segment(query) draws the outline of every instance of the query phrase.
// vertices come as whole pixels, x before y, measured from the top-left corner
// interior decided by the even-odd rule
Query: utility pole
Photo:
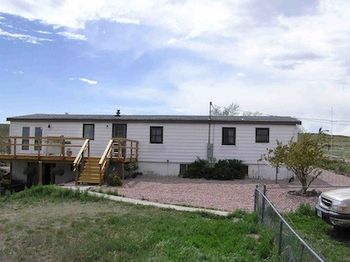
[[[207,158],[210,163],[212,162],[213,158],[213,144],[211,144],[211,126],[212,110],[212,103],[210,100],[209,106],[209,110],[208,127],[208,136],[207,153]]]
[[[211,130],[211,123],[210,123],[212,115],[212,103],[210,100],[209,107],[209,124],[208,139],[208,144],[210,144]]]
[[[330,153],[332,157],[333,151],[333,121],[334,123],[333,116],[333,105],[331,108],[331,140]]]

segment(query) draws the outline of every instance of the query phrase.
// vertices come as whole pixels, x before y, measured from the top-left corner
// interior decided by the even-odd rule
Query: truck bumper
[[[320,217],[328,223],[335,226],[346,227],[350,227],[350,214],[340,214],[323,208],[319,205],[317,204],[315,209],[316,215]]]

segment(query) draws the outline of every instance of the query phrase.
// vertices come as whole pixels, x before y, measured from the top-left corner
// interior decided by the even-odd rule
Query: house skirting
[[[139,167],[139,171],[144,173],[146,175],[175,176],[178,176],[180,172],[180,163],[154,162],[144,162],[140,161],[142,162],[138,162]],[[276,176],[276,170],[275,168],[265,164],[248,164],[248,177],[254,179],[275,180]],[[278,180],[290,179],[293,175],[293,173],[285,168],[280,168],[278,175]]]

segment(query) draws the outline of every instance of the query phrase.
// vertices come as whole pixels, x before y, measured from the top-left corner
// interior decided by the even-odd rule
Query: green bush
[[[315,217],[315,212],[314,210],[309,203],[303,203],[295,210],[295,214],[309,216],[313,217],[314,215]]]
[[[214,173],[212,179],[225,180],[239,179],[243,179],[247,173],[247,166],[243,164],[243,162],[239,160],[233,159],[235,160],[219,160],[214,166]],[[210,177],[207,179],[211,179]]]
[[[188,166],[186,171],[183,175],[183,177],[188,178],[203,178],[209,167],[209,162],[206,160],[200,159],[198,158],[197,160],[190,164]]]
[[[122,180],[118,174],[117,172],[113,172],[109,174],[106,177],[106,182],[108,186],[122,186],[123,184]]]
[[[188,165],[187,169],[182,176],[185,178],[200,178],[222,180],[226,180],[243,179],[246,175],[248,171],[247,166],[242,161],[234,159],[232,160],[226,159],[228,160],[220,160],[214,164],[210,164],[207,160],[198,159],[192,163]]]

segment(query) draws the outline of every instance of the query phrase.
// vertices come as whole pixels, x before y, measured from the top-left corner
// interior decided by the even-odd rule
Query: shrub
[[[122,186],[123,184],[122,180],[118,174],[117,172],[111,172],[113,173],[109,173],[106,177],[106,182],[108,186]]]
[[[232,160],[220,160],[216,163],[211,165],[207,160],[198,159],[189,165],[187,169],[183,175],[183,177],[188,178],[202,178],[209,179],[224,180],[243,179],[247,173],[247,167],[242,161],[234,159]]]
[[[207,172],[206,169],[209,168],[209,162],[206,160],[200,159],[198,158],[197,160],[190,164],[188,166],[186,171],[183,175],[183,177],[188,178],[202,178],[204,177],[206,172]]]
[[[309,203],[303,203],[296,209],[295,214],[309,216],[313,216],[315,215],[315,211],[314,210]]]
[[[233,159],[235,160],[220,160],[215,164],[214,169],[214,174],[213,179],[226,180],[239,179],[243,179],[247,173],[247,166],[243,164],[243,162],[239,160]]]

